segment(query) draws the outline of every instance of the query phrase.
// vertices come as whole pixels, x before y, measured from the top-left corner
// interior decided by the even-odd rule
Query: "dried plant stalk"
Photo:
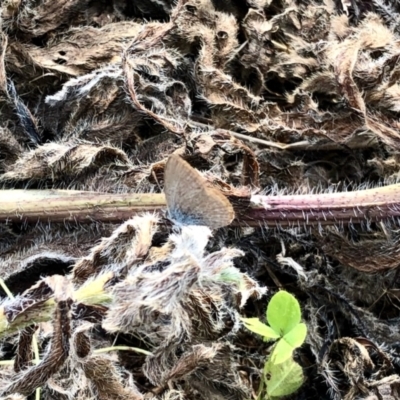
[[[21,221],[32,222],[43,221],[62,222],[68,220],[80,222],[89,222],[95,220],[116,222],[128,219],[135,213],[149,211],[158,211],[166,207],[165,194],[110,194],[85,191],[63,190],[2,190],[0,194],[0,219],[10,221]]]
[[[326,225],[341,222],[348,223],[366,221],[377,221],[400,217],[400,183],[376,188],[347,192],[315,194],[264,196],[256,195],[251,197],[249,208],[237,212],[235,224],[245,224],[249,226],[258,226],[262,224],[282,226],[296,224],[314,225],[319,224]],[[96,220],[112,222],[119,222],[129,219],[135,214],[148,211],[159,212],[166,208],[166,202],[164,194],[149,193],[145,194],[112,194],[92,192],[61,190],[2,190],[0,194],[0,220],[35,222],[40,220],[58,222],[69,220],[84,222]]]
[[[56,306],[55,298],[51,298],[43,302],[38,302],[22,312],[14,319],[10,321],[7,315],[7,304],[0,307],[0,338],[8,336],[30,325],[51,320]],[[87,305],[91,305],[108,304],[111,300],[111,295],[105,291],[104,286],[113,276],[112,272],[107,272],[100,275],[94,279],[87,282],[76,290],[73,294],[73,298],[77,303],[81,303]],[[10,300],[11,308],[15,301],[16,300]]]

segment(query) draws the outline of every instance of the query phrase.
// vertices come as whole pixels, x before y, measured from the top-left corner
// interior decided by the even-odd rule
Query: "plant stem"
[[[234,225],[260,226],[262,224],[283,226],[297,224],[315,225],[320,224],[325,225],[343,222],[379,221],[399,217],[400,213],[400,183],[376,188],[356,191],[318,194],[266,196],[255,195],[251,197],[249,206],[245,209],[239,208]],[[135,214],[148,211],[160,213],[167,206],[164,194],[149,193],[145,194],[114,194],[78,191],[58,190],[1,190],[0,195],[0,221],[31,222],[44,221],[61,222],[70,220],[83,223],[95,220],[106,222],[119,222],[129,219]],[[232,201],[235,206],[234,197]]]
[[[267,224],[288,225],[302,223],[309,225],[331,225],[339,222],[354,223],[365,221],[380,221],[400,217],[400,183],[376,188],[355,191],[318,194],[294,195],[264,196],[252,196],[252,208],[243,216],[242,220],[252,226],[252,221],[262,221]]]
[[[95,354],[99,354],[108,352],[113,351],[131,351],[140,353],[146,355],[152,355],[152,353],[143,349],[134,347],[124,346],[111,346],[104,348],[96,349],[92,352]]]
[[[118,222],[131,218],[133,214],[146,211],[159,211],[166,207],[165,196],[161,194],[150,193],[146,194],[113,194],[84,191],[64,190],[0,190],[0,220],[18,222],[34,222],[41,221],[62,222],[66,221],[89,222],[95,220],[107,222]]]

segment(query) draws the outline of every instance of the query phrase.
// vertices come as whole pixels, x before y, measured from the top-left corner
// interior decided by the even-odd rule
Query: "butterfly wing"
[[[217,189],[210,186],[204,178],[184,160],[179,156],[173,153],[168,160],[165,169],[164,182],[166,199],[169,213],[172,219],[186,225],[203,225],[214,229],[231,224],[234,217],[234,211],[232,206],[228,199]]]

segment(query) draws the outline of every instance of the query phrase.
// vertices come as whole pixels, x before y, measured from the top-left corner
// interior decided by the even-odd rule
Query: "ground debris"
[[[179,155],[228,195],[312,193],[327,193],[375,187],[399,182],[400,120],[400,5],[386,0],[249,0],[245,1],[201,0],[116,0],[112,2],[80,0],[3,0],[0,5],[0,182],[3,189],[69,189],[115,193],[158,193],[164,191],[164,167],[171,153]],[[350,223],[331,226],[272,226],[223,228],[212,232],[206,227],[172,229],[162,217],[146,213],[118,225],[97,220],[84,224],[77,222],[27,224],[0,220],[0,274],[16,298],[11,300],[1,288],[1,313],[8,325],[0,330],[2,360],[16,359],[13,365],[0,366],[0,398],[23,400],[41,386],[41,399],[157,399],[161,400],[246,399],[256,396],[261,370],[271,345],[243,329],[240,316],[264,317],[269,298],[281,287],[298,297],[308,329],[307,342],[296,354],[307,380],[292,399],[400,399],[399,309],[399,221]],[[38,339],[41,361],[37,364],[31,355],[33,336]],[[146,353],[121,350],[98,352],[113,345],[141,349]]]

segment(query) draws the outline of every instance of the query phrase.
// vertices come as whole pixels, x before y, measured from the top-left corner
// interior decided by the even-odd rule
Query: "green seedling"
[[[288,395],[296,391],[303,384],[303,376],[302,369],[293,359],[293,354],[294,350],[303,344],[307,333],[307,328],[305,324],[301,322],[301,311],[300,306],[295,297],[285,291],[280,291],[273,296],[270,301],[267,308],[266,317],[268,325],[263,323],[257,318],[244,318],[242,319],[246,328],[255,333],[263,336],[264,341],[277,341],[274,345],[270,356],[266,362],[264,367],[263,376],[259,393],[259,399],[266,399],[277,398]]]

